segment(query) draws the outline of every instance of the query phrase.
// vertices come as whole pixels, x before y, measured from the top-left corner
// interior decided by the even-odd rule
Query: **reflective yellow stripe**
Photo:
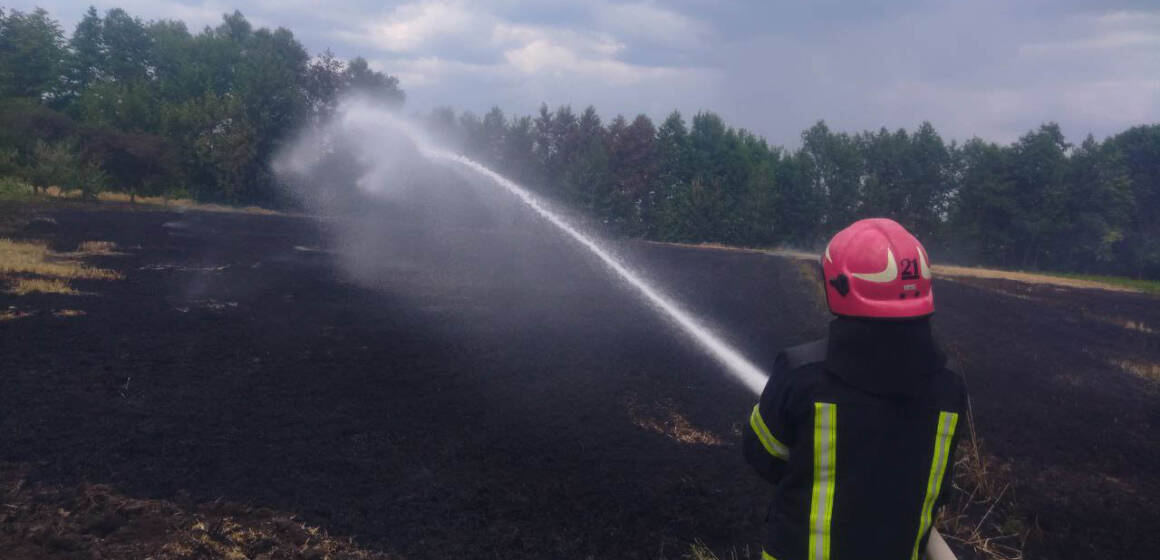
[[[932,520],[932,511],[940,491],[941,485],[951,451],[950,446],[957,424],[958,414],[949,412],[940,412],[938,426],[935,438],[933,455],[924,502],[921,510],[919,528],[912,553],[911,560],[919,560],[919,549],[923,536],[930,527]]]
[[[763,550],[762,553],[761,559],[764,560],[777,560],[776,558],[767,552]]]
[[[773,436],[764,421],[759,410],[759,405],[755,405],[750,417],[750,423],[751,427],[766,450],[775,457],[782,460],[788,460],[789,456],[789,451],[787,447]]]
[[[809,560],[828,560],[830,556],[830,531],[834,498],[836,458],[836,404],[815,402],[814,432],[813,483],[810,514]]]

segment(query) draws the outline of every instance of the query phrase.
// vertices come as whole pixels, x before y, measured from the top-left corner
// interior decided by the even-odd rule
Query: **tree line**
[[[763,246],[790,244],[813,248],[838,229],[861,217],[884,216],[897,219],[947,259],[971,264],[1160,278],[1160,125],[1140,125],[1101,141],[1089,136],[1077,145],[1069,143],[1055,123],[1045,124],[1005,146],[977,138],[947,144],[928,121],[913,129],[836,132],[821,121],[802,133],[800,148],[774,147],[750,131],[729,127],[716,113],[700,112],[689,121],[675,111],[657,126],[647,115],[604,121],[592,106],[577,114],[570,106],[542,107],[534,114],[509,116],[495,107],[481,117],[441,107],[426,117],[431,129],[459,150],[619,234],[661,240]],[[176,190],[202,200],[279,205],[291,204],[270,168],[271,158],[296,129],[325,120],[343,93],[358,88],[388,103],[402,104],[404,95],[396,78],[371,70],[363,58],[341,61],[327,51],[312,58],[288,30],[254,29],[239,12],[224,16],[221,25],[191,34],[180,21],[141,21],[116,8],[101,15],[91,7],[68,40],[45,11],[0,13],[0,175],[17,175],[37,186],[68,183],[81,190],[107,188],[151,194]]]
[[[689,123],[675,111],[657,127],[645,114],[629,120],[619,115],[605,126],[592,106],[577,115],[568,105],[551,110],[545,104],[536,115],[508,118],[496,107],[482,117],[440,108],[428,117],[431,128],[464,151],[551,198],[579,208],[618,233],[660,240],[760,246],[793,245],[813,247],[859,217],[883,216],[898,220],[933,248],[961,263],[1160,278],[1160,125],[1137,126],[1100,142],[1090,135],[1078,145],[1069,144],[1056,123],[1045,124],[1005,146],[974,138],[962,144],[945,142],[928,121],[912,131],[883,129],[852,134],[833,131],[822,120],[801,134],[801,147],[793,151],[771,145],[749,131],[729,127],[713,112],[700,112]]]
[[[26,12],[0,10],[0,174],[20,176],[37,188],[52,185],[79,190],[89,196],[107,187],[136,194],[177,194],[210,201],[280,205],[288,202],[269,165],[280,144],[305,124],[326,119],[343,93],[356,89],[391,104],[401,104],[404,98],[397,79],[371,69],[363,57],[343,62],[328,51],[312,57],[288,29],[255,29],[240,12],[225,15],[221,24],[193,33],[179,20],[144,21],[116,8],[102,14],[90,7],[67,40],[58,23],[42,9]]]

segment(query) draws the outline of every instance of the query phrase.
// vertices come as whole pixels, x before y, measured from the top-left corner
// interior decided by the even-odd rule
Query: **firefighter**
[[[744,431],[744,450],[748,463],[776,489],[767,513],[763,560],[917,560],[928,545],[946,547],[938,536],[931,538],[932,520],[948,491],[956,445],[966,426],[966,387],[961,377],[950,369],[931,332],[930,318],[934,310],[929,258],[917,238],[890,219],[866,219],[856,222],[833,237],[820,258],[827,304],[834,315],[827,338],[784,350],[778,355],[758,404],[753,408]]]

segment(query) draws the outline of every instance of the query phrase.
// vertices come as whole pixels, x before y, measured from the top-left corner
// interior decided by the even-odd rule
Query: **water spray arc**
[[[443,152],[427,152],[432,157],[454,161],[486,177],[517,197],[539,215],[554,225],[592,253],[621,278],[636,289],[647,301],[677,324],[727,368],[730,373],[753,392],[759,394],[767,382],[767,375],[749,361],[737,351],[703,326],[692,316],[643,280],[601,247],[562,218],[544,207],[533,195],[510,180],[477,162],[460,155]]]
[[[597,243],[559,215],[549,209],[527,190],[514,182],[480,163],[464,156],[436,148],[425,136],[421,130],[389,113],[376,111],[377,120],[400,131],[410,138],[424,155],[431,159],[455,163],[484,177],[513,195],[525,205],[593,254],[621,279],[630,285],[656,309],[675,323],[696,342],[723,365],[730,374],[755,394],[760,394],[769,377],[736,350],[713,333],[689,313],[644,280]]]

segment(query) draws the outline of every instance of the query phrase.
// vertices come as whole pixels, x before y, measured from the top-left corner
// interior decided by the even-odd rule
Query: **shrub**
[[[17,200],[31,197],[33,194],[32,186],[17,177],[9,176],[0,176],[0,200]]]

